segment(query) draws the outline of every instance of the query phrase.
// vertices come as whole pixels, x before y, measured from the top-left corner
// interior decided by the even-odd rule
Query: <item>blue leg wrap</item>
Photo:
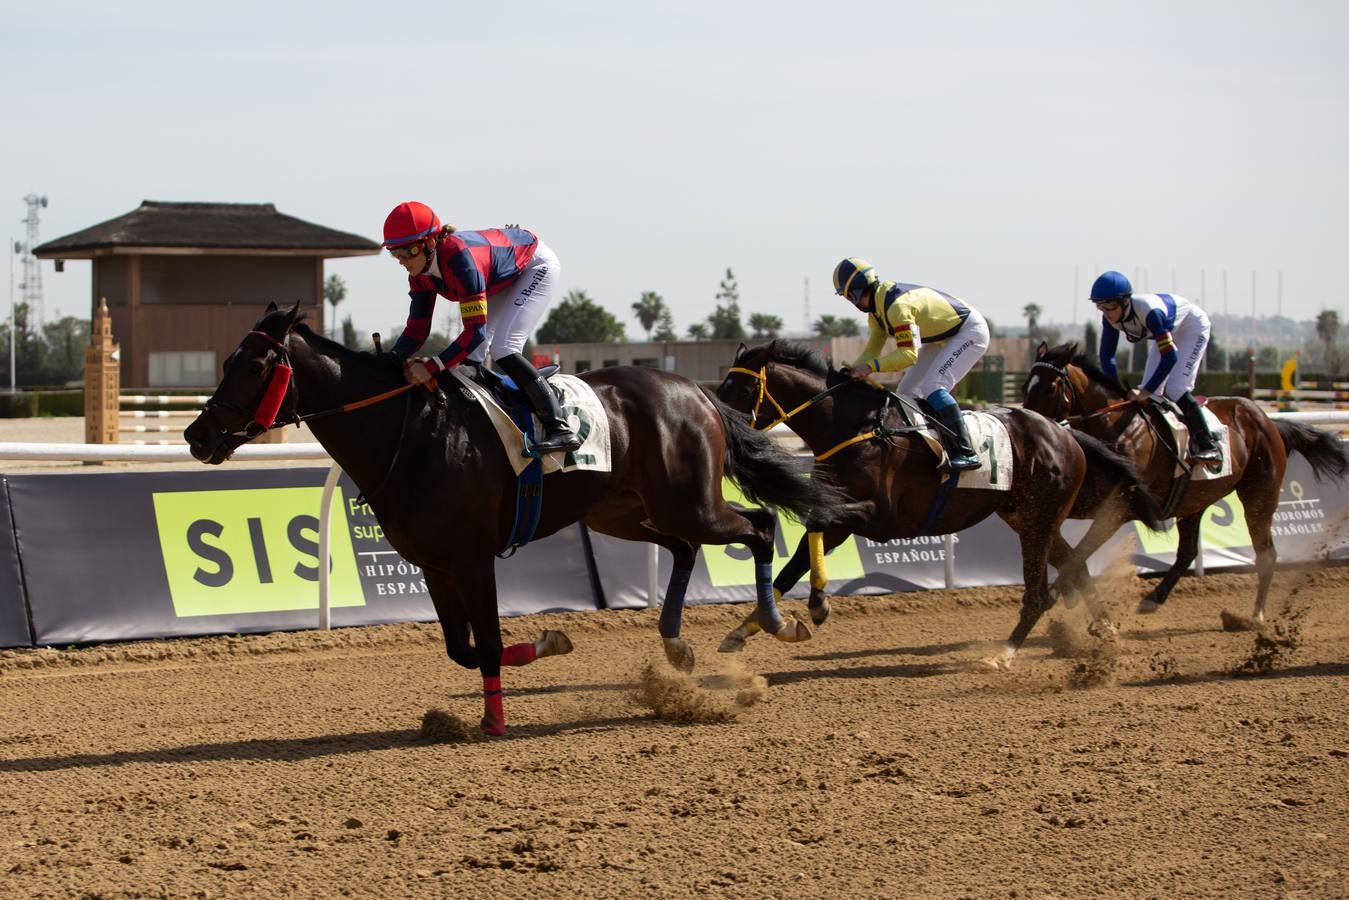
[[[663,638],[675,638],[680,635],[683,610],[686,592],[692,573],[691,569],[676,569],[672,571],[666,591],[659,621],[659,632]]]
[[[774,600],[772,580],[772,560],[764,562],[755,562],[755,573],[758,619],[760,627],[772,635],[781,629],[783,623]]]

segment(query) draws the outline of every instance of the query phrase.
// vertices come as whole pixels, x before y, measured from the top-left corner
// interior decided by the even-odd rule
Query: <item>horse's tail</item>
[[[704,387],[704,393],[720,415],[726,436],[725,473],[749,499],[758,504],[771,504],[787,511],[802,522],[816,521],[828,510],[846,502],[846,495],[828,479],[816,474],[812,477],[805,477],[810,467],[798,461],[766,433],[752,428],[742,414],[723,403]]]
[[[1317,477],[1327,476],[1331,479],[1342,482],[1349,473],[1349,456],[1342,442],[1335,436],[1323,430],[1280,418],[1273,421],[1280,434],[1287,453],[1299,452],[1307,459]]]
[[[1088,471],[1097,477],[1117,486],[1120,494],[1126,502],[1129,518],[1142,523],[1152,531],[1162,531],[1161,507],[1147,489],[1136,466],[1130,458],[1118,452],[1104,442],[1077,429],[1069,429],[1086,456]]]

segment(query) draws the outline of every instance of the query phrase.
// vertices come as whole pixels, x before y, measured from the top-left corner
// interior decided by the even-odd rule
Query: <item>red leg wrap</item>
[[[514,644],[503,649],[501,660],[501,666],[522,666],[532,662],[537,658],[537,651],[533,642]]]
[[[484,732],[493,736],[503,735],[505,731],[505,721],[500,677],[483,677],[483,683],[485,710],[482,725]]]

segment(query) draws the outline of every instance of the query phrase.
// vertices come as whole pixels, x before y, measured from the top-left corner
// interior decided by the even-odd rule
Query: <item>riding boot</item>
[[[947,453],[950,468],[955,471],[978,468],[981,464],[974,452],[959,406],[946,390],[939,389],[928,396],[927,400],[937,420],[944,428],[938,429],[942,443]]]
[[[543,438],[531,444],[531,449],[540,452],[549,452],[559,450],[570,451],[578,449],[582,442],[571,429],[563,417],[556,395],[546,381],[525,357],[517,353],[510,353],[496,361],[502,370],[515,381],[516,385],[523,393],[544,426],[545,434]]]
[[[1220,451],[1211,432],[1209,431],[1200,406],[1193,394],[1187,391],[1175,401],[1181,411],[1190,434],[1189,457],[1196,460],[1215,461],[1221,459]]]

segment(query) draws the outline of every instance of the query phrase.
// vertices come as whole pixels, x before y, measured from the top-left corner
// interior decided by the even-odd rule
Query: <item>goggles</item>
[[[421,245],[417,243],[388,248],[388,252],[397,259],[410,259],[416,257],[421,251]]]

